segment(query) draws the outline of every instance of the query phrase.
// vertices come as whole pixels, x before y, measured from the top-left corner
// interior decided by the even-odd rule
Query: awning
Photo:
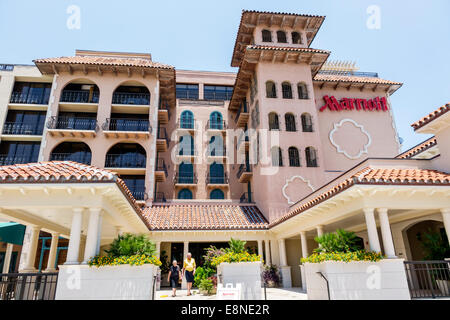
[[[0,223],[0,242],[13,243],[11,244],[21,245],[23,244],[23,240],[26,227],[25,226],[18,223],[8,222],[4,223]]]

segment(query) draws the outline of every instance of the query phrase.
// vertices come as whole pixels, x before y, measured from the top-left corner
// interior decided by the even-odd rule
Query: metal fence
[[[0,274],[0,300],[54,300],[56,291],[58,273],[9,273],[5,274]]]
[[[450,297],[450,261],[404,261],[407,279],[411,297],[412,299],[417,298],[429,298]]]

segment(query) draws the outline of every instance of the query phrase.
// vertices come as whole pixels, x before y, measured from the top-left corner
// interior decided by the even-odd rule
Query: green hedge
[[[355,251],[353,252],[341,252],[319,253],[315,253],[306,258],[301,258],[301,263],[307,263],[305,262],[314,263],[320,263],[326,261],[339,261],[343,262],[360,261],[364,261],[377,262],[385,257],[380,253],[363,251]]]

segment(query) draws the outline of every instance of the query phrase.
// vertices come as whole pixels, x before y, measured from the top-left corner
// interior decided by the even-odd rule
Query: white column
[[[180,268],[182,269],[184,262],[184,261],[186,258],[187,254],[189,251],[189,242],[187,241],[184,242],[183,253],[183,257],[181,262],[180,263]],[[183,274],[182,283],[182,289],[187,289],[187,284],[185,276]]]
[[[40,227],[38,226],[31,226],[31,233],[29,251],[27,254],[26,258],[26,262],[22,272],[35,272],[36,270],[34,266],[35,262],[37,248],[39,239]]]
[[[271,260],[270,245],[270,241],[268,240],[263,241],[265,242],[265,249],[266,261],[266,265],[270,265],[271,264]]]
[[[374,215],[374,208],[363,208],[366,223],[368,236],[369,240],[369,246],[371,251],[377,252],[381,252],[381,249],[379,240],[378,235],[377,228]]]
[[[323,225],[318,225],[316,228],[317,232],[317,236],[319,236],[319,237],[323,235],[324,231],[323,230]]]
[[[263,249],[262,240],[257,240],[258,246],[258,255],[262,256],[261,257],[261,259],[259,260],[263,261]]]
[[[160,258],[160,254],[161,250],[160,251],[161,243],[162,242],[158,241],[154,244],[156,244],[156,255],[159,259]]]
[[[98,255],[100,254],[101,240],[102,230],[102,226],[103,216],[101,212],[100,211],[99,219],[97,235],[97,241],[96,250],[96,254],[94,255]]]
[[[303,258],[307,258],[308,256],[308,248],[307,243],[306,232],[302,231],[301,233],[300,231],[301,244],[302,252],[302,256]]]
[[[60,234],[55,232],[52,235],[51,243],[50,247],[49,256],[48,258],[46,272],[55,272],[56,270],[55,266],[58,244]]]
[[[83,213],[84,209],[82,208],[74,208],[73,213],[71,229],[69,242],[67,256],[65,264],[79,264],[79,253],[80,247],[81,233]]]
[[[390,226],[388,216],[387,208],[377,208],[380,223],[381,235],[382,235],[383,245],[385,255],[389,258],[396,258],[394,245]]]
[[[282,280],[282,285],[284,288],[288,288],[292,286],[291,275],[291,268],[292,267],[288,266],[287,259],[286,250],[285,239],[279,239],[278,241],[279,247],[280,265],[280,269]]]
[[[96,252],[98,236],[98,232],[101,208],[89,208],[89,219],[87,235],[84,255],[83,264],[87,264],[90,259],[95,256]]]
[[[450,208],[442,208],[441,211],[443,219],[444,228],[445,228],[447,236],[450,245]]]
[[[11,243],[7,243],[6,252],[5,251],[4,262],[2,272],[3,273],[9,273],[9,271],[11,260],[13,248],[14,245]]]
[[[280,266],[287,266],[286,248],[285,245],[285,239],[280,239],[278,240],[279,248],[280,262]]]

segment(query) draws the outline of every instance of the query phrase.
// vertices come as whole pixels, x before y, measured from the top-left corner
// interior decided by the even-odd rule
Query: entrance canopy
[[[3,242],[19,245],[22,245],[25,231],[25,226],[18,223],[11,222],[8,222],[4,223],[0,223],[0,241]]]

